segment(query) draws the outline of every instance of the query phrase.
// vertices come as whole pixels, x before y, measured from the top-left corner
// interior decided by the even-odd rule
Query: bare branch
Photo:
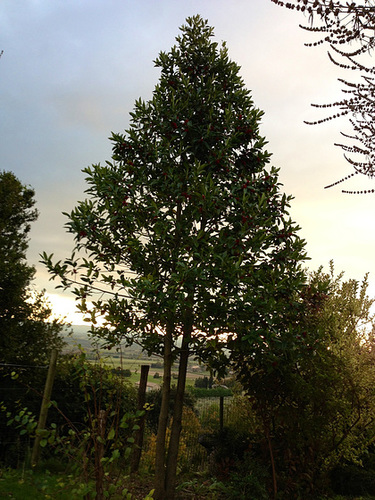
[[[344,154],[345,159],[356,171],[371,178],[375,178],[375,87],[373,79],[370,75],[375,74],[375,69],[370,58],[375,45],[375,0],[365,0],[361,3],[326,0],[296,0],[286,3],[279,0],[270,0],[275,4],[289,9],[299,11],[309,15],[309,26],[300,26],[305,30],[321,37],[318,41],[305,44],[309,46],[316,46],[325,43],[329,45],[328,57],[332,63],[341,69],[360,72],[361,76],[360,82],[350,82],[342,79],[338,79],[344,86],[342,92],[346,97],[339,101],[327,104],[315,104],[311,106],[324,109],[331,108],[337,108],[339,112],[318,120],[304,122],[310,125],[322,124],[336,118],[351,115],[350,121],[354,134],[341,133],[345,137],[355,142],[350,145],[336,143],[344,152],[364,156],[365,160],[360,161]],[[348,176],[331,184],[325,188],[334,186],[352,177]],[[354,193],[370,193],[374,190],[356,191]],[[332,53],[338,56],[341,60],[333,57]]]

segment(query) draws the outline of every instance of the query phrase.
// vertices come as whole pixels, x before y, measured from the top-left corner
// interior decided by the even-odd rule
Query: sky
[[[111,144],[108,138],[112,132],[122,132],[129,126],[129,115],[137,98],[149,100],[160,75],[153,63],[159,52],[170,50],[186,17],[200,13],[214,28],[217,42],[226,41],[231,59],[241,66],[241,75],[257,107],[265,112],[259,131],[268,140],[267,149],[272,155],[271,163],[279,168],[283,191],[294,197],[290,210],[291,217],[301,227],[300,234],[306,241],[309,269],[328,268],[330,260],[334,260],[336,272],[345,271],[345,277],[360,280],[369,272],[370,295],[375,297],[374,216],[375,195],[345,195],[340,189],[373,189],[375,181],[359,176],[328,190],[323,187],[351,173],[352,169],[334,143],[342,141],[339,131],[351,132],[350,125],[346,119],[333,120],[320,126],[307,126],[304,121],[325,117],[324,110],[312,108],[309,104],[333,102],[341,97],[341,85],[336,78],[351,76],[329,63],[326,47],[308,48],[303,44],[316,39],[298,26],[309,23],[302,14],[278,7],[268,0],[109,0],[0,0],[0,50],[4,51],[0,61],[0,170],[13,171],[23,184],[31,185],[35,189],[39,219],[32,226],[27,260],[36,267],[35,287],[46,291],[57,314],[63,314],[76,325],[82,322],[81,317],[74,313],[74,300],[69,292],[58,291],[39,259],[42,252],[53,253],[58,260],[68,257],[74,242],[63,226],[67,220],[62,212],[69,212],[84,198],[85,182],[82,168],[111,159]]]

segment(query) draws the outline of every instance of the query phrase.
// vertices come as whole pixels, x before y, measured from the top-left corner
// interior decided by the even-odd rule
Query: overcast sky
[[[35,188],[39,219],[32,227],[28,258],[37,268],[35,287],[47,289],[58,312],[72,310],[72,300],[68,291],[61,300],[46,271],[38,261],[40,252],[54,253],[59,259],[68,256],[72,247],[72,239],[64,230],[65,219],[61,212],[69,212],[84,196],[85,182],[81,169],[110,158],[112,144],[108,141],[111,131],[122,132],[129,124],[129,114],[137,98],[149,99],[160,74],[153,63],[160,50],[169,51],[186,17],[201,13],[215,28],[216,40],[227,41],[230,57],[241,66],[241,73],[257,107],[265,111],[260,131],[268,140],[267,150],[273,154],[272,164],[281,168],[280,177],[286,193],[294,196],[291,209],[292,218],[301,226],[301,236],[306,239],[311,270],[334,260],[337,271],[345,270],[345,277],[360,279],[369,271],[371,292],[375,296],[375,236],[373,215],[375,195],[344,195],[340,189],[372,189],[374,182],[360,176],[326,191],[323,187],[353,172],[333,143],[341,141],[340,130],[351,132],[345,118],[319,126],[307,126],[302,121],[324,116],[323,111],[311,108],[309,104],[330,102],[339,98],[341,94],[338,76],[348,77],[329,62],[325,46],[314,49],[304,47],[304,42],[313,40],[313,36],[297,27],[303,20],[302,15],[276,6],[268,0],[125,0],[2,0],[0,6],[0,50],[4,50],[0,65],[0,169],[13,171],[21,181]],[[69,316],[76,323],[78,317]]]

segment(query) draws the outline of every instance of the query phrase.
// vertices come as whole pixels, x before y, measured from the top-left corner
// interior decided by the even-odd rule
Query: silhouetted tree
[[[308,14],[310,25],[301,27],[310,32],[316,33],[319,38],[316,42],[305,44],[309,46],[316,46],[325,43],[329,45],[328,55],[331,61],[339,67],[360,73],[361,78],[358,82],[338,79],[344,85],[343,90],[344,96],[341,100],[327,104],[313,104],[317,108],[331,109],[332,113],[328,117],[312,122],[305,122],[309,124],[319,124],[348,114],[353,130],[351,134],[341,132],[344,137],[352,141],[350,145],[339,143],[335,144],[343,149],[345,158],[354,169],[353,173],[325,187],[331,187],[340,183],[357,174],[362,174],[371,178],[375,178],[375,87],[373,79],[375,69],[370,56],[375,45],[375,2],[371,0],[364,0],[360,3],[328,0],[295,0],[288,2],[277,0],[271,0],[274,4]],[[375,188],[361,191],[342,191],[346,193],[375,193]]]
[[[36,270],[26,262],[26,253],[28,246],[28,237],[31,223],[37,219],[38,213],[35,207],[34,190],[22,184],[12,172],[4,172],[0,173],[0,361],[8,363],[44,363],[48,361],[50,350],[55,347],[59,348],[63,345],[59,335],[62,329],[62,325],[59,320],[51,320],[51,308],[47,302],[43,292],[34,292],[31,285]]]
[[[36,292],[32,286],[35,268],[27,263],[26,254],[28,247],[28,239],[31,223],[37,219],[38,213],[35,207],[34,190],[22,184],[12,172],[0,171],[0,392],[3,403],[10,413],[18,411],[18,403],[39,410],[46,373],[41,367],[47,366],[52,348],[62,349],[63,343],[60,333],[65,325],[58,319],[52,319],[52,311],[43,291]],[[1,447],[0,460],[8,465],[17,465],[14,461],[16,457],[14,446],[18,432],[8,427],[6,413],[0,411],[0,435]],[[16,381],[8,376],[15,370],[19,373]],[[34,391],[40,391],[38,396]]]

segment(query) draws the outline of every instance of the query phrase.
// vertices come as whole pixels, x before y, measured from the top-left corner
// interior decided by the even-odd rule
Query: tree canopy
[[[349,464],[359,464],[371,451],[375,435],[374,418],[375,393],[373,383],[375,373],[374,362],[374,299],[369,298],[367,275],[361,283],[352,279],[344,280],[342,272],[336,276],[332,262],[328,274],[321,268],[309,276],[309,283],[303,294],[305,319],[299,323],[304,327],[295,331],[299,351],[289,356],[281,356],[279,351],[278,364],[271,369],[267,357],[248,359],[248,369],[241,378],[253,410],[260,422],[259,438],[263,432],[272,452],[278,488],[290,498],[300,497],[314,498],[327,488],[332,471]]]
[[[2,171],[0,175],[0,349],[2,362],[19,363],[41,363],[47,361],[51,347],[61,347],[61,341],[58,335],[62,328],[61,322],[57,320],[48,322],[52,311],[45,299],[44,292],[34,292],[31,285],[35,272],[35,268],[27,263],[26,256],[28,245],[28,237],[31,225],[37,218],[38,213],[35,207],[34,189],[22,184],[13,173]]]

